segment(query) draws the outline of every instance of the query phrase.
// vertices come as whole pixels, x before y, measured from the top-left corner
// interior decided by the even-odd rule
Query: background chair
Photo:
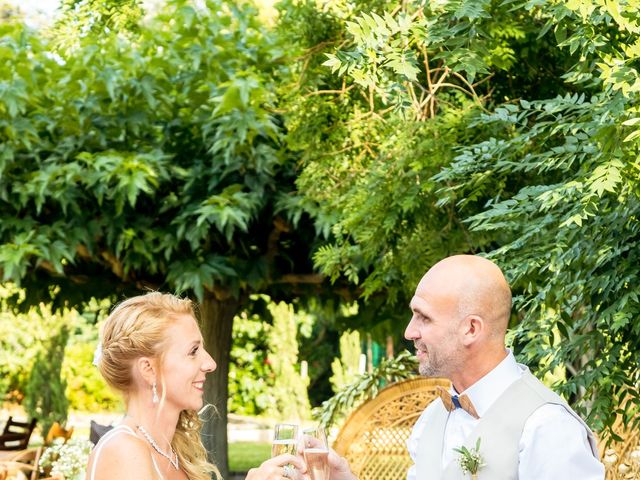
[[[364,403],[350,415],[341,429],[333,445],[334,449],[341,455],[347,458],[354,473],[360,480],[404,480],[408,469],[412,463],[407,451],[406,442],[417,419],[429,403],[437,397],[437,386],[449,388],[450,382],[444,379],[416,378],[395,383],[381,390],[376,397]]]
[[[52,426],[46,436],[45,441],[45,445],[50,445],[54,439],[58,438],[62,438],[65,443],[70,439],[73,433],[74,429],[73,427],[66,429],[61,426],[58,422],[54,422]]]
[[[0,479],[4,474],[4,478],[15,480],[30,480],[33,473],[33,467],[27,464],[23,464],[19,462],[14,462],[2,461],[0,464]]]
[[[10,416],[5,425],[2,435],[0,435],[0,450],[23,450],[27,448],[31,435],[36,425],[37,420],[33,419],[29,422],[21,422],[13,420],[13,416]]]
[[[640,479],[640,445],[640,429],[634,429],[626,425],[619,416],[618,419],[614,424],[613,430],[621,439],[621,441],[611,441],[607,444],[601,440],[598,446],[600,455],[606,469],[606,480]]]
[[[412,463],[407,451],[406,442],[413,426],[426,406],[437,397],[436,386],[449,388],[450,382],[444,379],[415,378],[393,384],[384,389],[374,398],[364,403],[348,417],[333,445],[334,449],[341,455],[346,457],[355,475],[361,480],[404,480],[408,469]],[[631,428],[618,419],[613,429],[622,440],[610,442],[607,446],[602,440],[599,444],[599,452],[606,468],[606,480],[640,479],[640,430]]]
[[[0,460],[0,472],[4,469],[8,474],[13,475],[20,471],[24,476],[30,480],[36,480],[39,475],[39,463],[42,452],[42,447],[37,447],[13,452],[8,456],[3,456],[2,460]],[[0,474],[0,480],[2,480],[2,476]]]
[[[102,425],[92,420],[90,422],[90,435],[89,437],[91,442],[95,445],[97,444],[101,437],[114,427],[111,425]]]

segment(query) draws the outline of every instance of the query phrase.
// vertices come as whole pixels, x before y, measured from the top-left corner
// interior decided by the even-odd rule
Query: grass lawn
[[[245,472],[254,467],[259,465],[271,456],[271,443],[246,442],[229,443],[229,469],[233,472]]]

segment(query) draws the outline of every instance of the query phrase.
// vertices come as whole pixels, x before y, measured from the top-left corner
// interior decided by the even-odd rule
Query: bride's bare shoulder
[[[120,480],[136,479],[137,480],[154,478],[154,470],[148,445],[140,438],[124,432],[104,443],[99,450],[95,448],[89,460],[87,471],[87,480],[112,480],[116,478]],[[97,461],[94,479],[90,477],[94,461]],[[98,450],[99,454],[97,460],[94,456]]]

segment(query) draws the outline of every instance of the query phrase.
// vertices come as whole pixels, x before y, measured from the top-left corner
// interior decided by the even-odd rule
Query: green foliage
[[[560,367],[566,369],[567,381],[555,387],[573,401],[598,432],[611,426],[619,414],[627,424],[632,422],[640,402],[638,393],[640,333],[637,326],[640,304],[635,286],[639,262],[640,165],[637,160],[639,148],[636,121],[640,87],[637,69],[638,50],[633,47],[638,41],[639,10],[624,2],[538,3],[539,14],[547,20],[548,29],[553,29],[561,47],[580,57],[565,78],[586,92],[531,102],[527,101],[500,106],[490,114],[481,116],[476,122],[494,129],[498,135],[490,140],[463,147],[449,168],[437,177],[443,183],[443,202],[454,202],[463,210],[486,201],[483,212],[469,215],[468,221],[473,231],[500,232],[503,242],[491,254],[506,270],[519,295],[517,305],[523,317],[516,330],[516,346],[528,363],[541,366],[541,373]],[[528,182],[513,190],[502,187],[525,175]],[[539,335],[557,329],[558,335]]]
[[[66,395],[69,401],[69,408],[72,410],[90,412],[100,412],[121,410],[122,404],[120,396],[111,390],[92,363],[96,342],[86,343],[73,343],[74,337],[66,349],[64,361],[62,368],[62,376],[67,384]]]
[[[295,259],[296,241],[286,228],[276,229],[273,224],[276,200],[293,189],[293,167],[280,149],[281,132],[275,113],[275,81],[286,72],[276,40],[261,27],[250,5],[211,0],[201,8],[193,8],[187,0],[173,0],[124,36],[109,26],[76,38],[73,48],[58,48],[18,23],[3,23],[0,59],[7,66],[0,75],[4,89],[0,101],[0,176],[0,210],[7,221],[0,226],[0,265],[3,277],[29,286],[29,298],[46,296],[41,276],[57,284],[58,297],[75,300],[79,297],[112,295],[114,288],[136,289],[145,284],[158,286],[167,281],[172,289],[191,292],[201,299],[205,290],[221,289],[235,295],[244,290],[266,287],[280,267],[289,270],[288,264],[275,262],[280,254]],[[113,3],[103,9],[116,12]],[[83,12],[92,2],[82,3]]]
[[[139,24],[143,16],[142,1],[136,0],[62,0],[58,20],[49,34],[57,49],[64,51],[69,51],[79,47],[84,37],[97,38],[108,36],[112,32],[116,32],[120,35],[134,38],[134,34],[139,33]]]
[[[68,400],[70,409],[84,411],[97,411],[112,410],[120,404],[119,397],[110,390],[92,363],[97,334],[93,319],[85,318],[73,310],[64,310],[54,314],[49,306],[42,304],[23,313],[17,313],[11,310],[5,299],[13,295],[24,298],[24,293],[11,285],[5,285],[0,291],[0,396],[7,396],[8,400],[18,402],[25,398],[30,379],[38,355],[48,358],[48,350],[50,341],[59,331],[61,325],[65,325],[69,331],[69,341],[66,346],[61,373],[62,380],[67,386],[65,394]],[[95,310],[99,311],[101,306],[93,303],[85,308],[85,314],[95,314]]]
[[[281,302],[277,304],[269,304],[269,310],[273,318],[273,325],[268,334],[268,342],[270,353],[269,357],[270,365],[274,373],[274,383],[270,393],[270,406],[268,413],[270,417],[282,420],[303,420],[310,417],[310,407],[307,390],[308,380],[302,377],[298,368],[298,328],[300,320],[291,305]]]
[[[296,159],[288,152],[278,102],[278,83],[291,73],[276,35],[261,24],[255,9],[249,3],[224,0],[169,0],[144,18],[137,2],[130,0],[67,2],[61,20],[51,32],[33,31],[16,20],[0,23],[0,229],[0,278],[22,284],[27,295],[23,307],[53,298],[54,306],[79,305],[94,297],[113,300],[151,289],[181,292],[204,302],[218,300],[222,308],[203,308],[207,345],[215,345],[219,332],[225,332],[215,353],[221,372],[227,368],[232,320],[252,292],[266,292],[287,299],[308,293],[306,276],[313,272],[308,253],[316,240],[307,215],[298,214],[295,231],[288,220],[300,211],[286,201],[295,190]],[[208,424],[205,439],[224,473],[226,463],[225,410],[219,418]],[[206,397],[227,403],[227,375],[208,381]]]
[[[284,392],[275,395],[294,405],[297,401],[287,397],[287,389],[296,388],[303,383],[312,406],[318,405],[332,396],[330,380],[332,362],[340,362],[335,358],[338,341],[337,328],[342,328],[356,312],[354,306],[349,307],[339,304],[335,310],[329,303],[321,305],[315,302],[295,305],[294,322],[287,326],[286,319],[291,320],[287,311],[284,319],[277,319],[273,315],[283,315],[283,305],[277,306],[268,296],[253,296],[249,309],[235,318],[233,328],[233,342],[229,373],[229,411],[237,414],[248,415],[274,415],[274,389]],[[356,341],[349,350],[345,372],[351,376],[357,371],[360,346]],[[299,379],[301,372],[295,364],[305,360],[308,366],[306,379]],[[290,372],[282,375],[293,375],[293,379],[277,379],[276,366]],[[292,358],[294,352],[282,347],[293,343],[297,351],[296,359]],[[298,407],[285,406],[287,411]],[[308,411],[304,411],[303,419],[308,417]],[[294,417],[303,414],[293,413]]]
[[[273,371],[269,364],[268,337],[271,326],[256,315],[250,317],[244,313],[234,319],[233,332],[233,345],[231,351],[231,356],[229,374],[229,411],[237,414],[248,415],[259,415],[268,410],[271,402],[270,392],[273,386]],[[278,350],[273,354],[277,354]]]
[[[299,358],[307,362],[308,366],[308,375],[309,385],[308,389],[311,406],[315,408],[333,395],[332,387],[330,378],[332,374],[331,365],[337,355],[337,349],[339,344],[340,332],[346,330],[357,314],[357,305],[331,301],[322,302],[314,300],[305,303],[303,308],[313,321],[312,328],[304,332],[300,331],[299,340]]]
[[[498,111],[486,120],[505,122],[510,133],[516,127],[517,134],[510,138],[481,144],[464,151],[442,178],[449,182],[481,176],[485,180],[470,187],[496,193],[494,180],[525,171],[533,172],[541,181],[521,189],[514,195],[497,196],[486,211],[469,218],[473,229],[507,231],[513,239],[491,254],[506,267],[513,284],[523,293],[518,303],[524,314],[524,320],[519,326],[519,338],[525,357],[534,364],[549,356],[549,369],[564,365],[573,376],[559,389],[570,397],[583,399],[582,407],[591,411],[590,420],[597,429],[609,424],[617,412],[632,416],[632,402],[618,404],[618,398],[629,397],[640,403],[635,386],[638,380],[637,351],[640,345],[633,320],[640,312],[640,303],[632,285],[638,274],[638,215],[640,211],[637,145],[624,141],[622,119],[627,118],[622,97],[615,95],[593,97],[590,101],[578,96],[559,98]],[[537,333],[549,330],[556,325],[562,335],[560,341],[544,345]],[[455,198],[466,197],[470,184],[462,180],[457,191],[449,190]],[[549,325],[545,320],[550,308],[555,312]]]
[[[381,388],[391,383],[416,376],[418,366],[414,355],[407,351],[403,351],[394,358],[385,359],[370,373],[365,373],[356,378],[353,382],[346,386],[333,397],[325,402],[320,409],[314,412],[314,416],[318,418],[320,425],[327,428],[333,425],[342,417],[367,400],[375,397]]]
[[[22,397],[30,369],[38,350],[37,346],[42,339],[36,338],[36,333],[47,329],[45,328],[43,318],[38,315],[35,309],[18,317],[9,310],[4,299],[9,293],[9,289],[4,288],[0,290],[1,305],[0,312],[0,395],[4,396],[10,393],[12,397]]]
[[[334,359],[331,365],[333,375],[330,379],[333,391],[336,392],[343,389],[347,385],[353,382],[358,375],[358,371],[360,363],[361,348],[360,341],[360,335],[357,330],[352,332],[345,332],[340,336],[339,347],[340,356]]]
[[[340,182],[328,188],[324,166],[318,163],[309,164],[298,180],[300,187],[325,208],[332,207],[331,230],[334,243],[319,248],[313,258],[323,272],[335,281],[342,275],[361,285],[366,299],[382,292],[386,293],[384,301],[391,305],[402,303],[422,275],[424,268],[414,268],[416,260],[426,266],[429,260],[443,256],[457,248],[470,248],[468,235],[456,220],[453,209],[437,209],[435,189],[430,179],[452,155],[449,145],[456,142],[459,136],[474,135],[473,132],[459,132],[467,114],[453,111],[442,115],[437,121],[421,122],[406,122],[396,118],[379,126],[375,137],[370,136],[374,127],[366,133],[369,125],[363,125],[363,139],[353,146],[359,155],[347,155],[344,163],[333,172]],[[363,154],[369,142],[378,142],[374,147],[378,152],[373,158]],[[397,195],[398,191],[406,192],[402,197]],[[478,236],[477,244],[483,240]]]
[[[305,96],[290,103],[290,138],[305,151],[298,186],[304,195],[299,204],[316,218],[316,228],[331,241],[314,254],[315,264],[332,279],[346,278],[360,287],[367,304],[362,316],[373,310],[374,322],[394,316],[388,306],[406,302],[419,276],[436,260],[452,253],[485,251],[505,269],[516,293],[518,313],[514,319],[516,352],[542,374],[550,370],[568,381],[556,386],[586,417],[598,432],[611,426],[617,414],[629,423],[640,405],[637,320],[640,308],[634,279],[638,277],[638,212],[640,189],[638,160],[640,22],[638,1],[534,1],[500,2],[463,0],[428,3],[422,10],[412,4],[344,14],[346,29],[335,36],[337,50],[308,50],[303,65],[314,65],[314,56],[326,53],[322,60],[334,73],[332,80],[318,69],[301,67],[306,76],[300,87]]]
[[[316,8],[316,20],[323,35],[322,42],[300,54],[299,81],[288,94],[288,144],[301,151],[303,169],[296,183],[302,195],[297,204],[314,218],[316,230],[329,241],[314,252],[314,263],[331,280],[347,279],[359,287],[363,299],[360,310],[361,326],[386,322],[395,335],[400,335],[398,305],[406,305],[421,274],[433,263],[447,254],[487,249],[497,235],[469,231],[454,205],[441,205],[434,176],[456,156],[456,146],[483,141],[494,134],[490,127],[473,123],[478,113],[486,110],[493,100],[491,92],[498,89],[501,96],[518,96],[520,85],[509,76],[526,68],[526,90],[555,91],[561,88],[555,70],[549,70],[549,61],[550,42],[534,43],[543,21],[524,9],[513,12],[510,5],[496,2],[436,2],[424,10],[411,4],[359,2],[356,9],[340,8],[338,1],[329,8]],[[303,19],[285,9],[284,24],[295,31],[305,28],[296,24],[312,17],[310,4],[305,3]],[[521,54],[521,62],[513,61],[516,50]],[[342,30],[335,28],[335,21],[342,21]]]
[[[469,0],[454,2],[432,2],[424,8],[408,7],[394,8],[392,12],[365,12],[346,22],[349,41],[339,52],[325,54],[329,58],[323,63],[334,72],[348,77],[356,84],[366,89],[371,111],[377,106],[374,97],[379,98],[379,106],[389,106],[421,120],[435,116],[440,103],[460,102],[451,94],[455,92],[473,100],[479,106],[491,98],[490,91],[498,87],[500,95],[505,92],[499,82],[490,81],[496,74],[502,76],[517,68],[516,51],[523,57],[533,56],[533,52],[521,47],[525,43],[529,46],[542,26],[541,21],[524,10],[514,10],[508,2],[497,2]],[[551,72],[536,72],[539,84]],[[535,48],[537,56],[549,49],[545,46]],[[480,94],[489,92],[485,97]]]
[[[47,433],[54,422],[65,423],[67,418],[69,404],[65,392],[67,384],[63,379],[61,373],[65,349],[69,335],[68,327],[63,324],[58,331],[36,356],[25,390],[25,409],[29,416],[38,420],[42,432]]]

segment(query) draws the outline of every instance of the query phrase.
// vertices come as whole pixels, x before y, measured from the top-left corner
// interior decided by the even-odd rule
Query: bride
[[[111,386],[122,393],[126,406],[126,415],[121,423],[103,436],[92,452],[87,467],[86,480],[210,480],[212,473],[217,479],[221,478],[217,468],[207,461],[206,452],[200,438],[201,421],[196,413],[203,408],[203,388],[206,374],[216,370],[216,363],[204,348],[202,336],[195,319],[192,303],[169,294],[153,292],[131,298],[119,304],[108,317],[102,329],[102,338],[96,362],[102,375]],[[300,458],[290,455],[281,455],[265,461],[261,466],[249,472],[245,480],[273,480],[285,478],[301,478],[305,467]]]

